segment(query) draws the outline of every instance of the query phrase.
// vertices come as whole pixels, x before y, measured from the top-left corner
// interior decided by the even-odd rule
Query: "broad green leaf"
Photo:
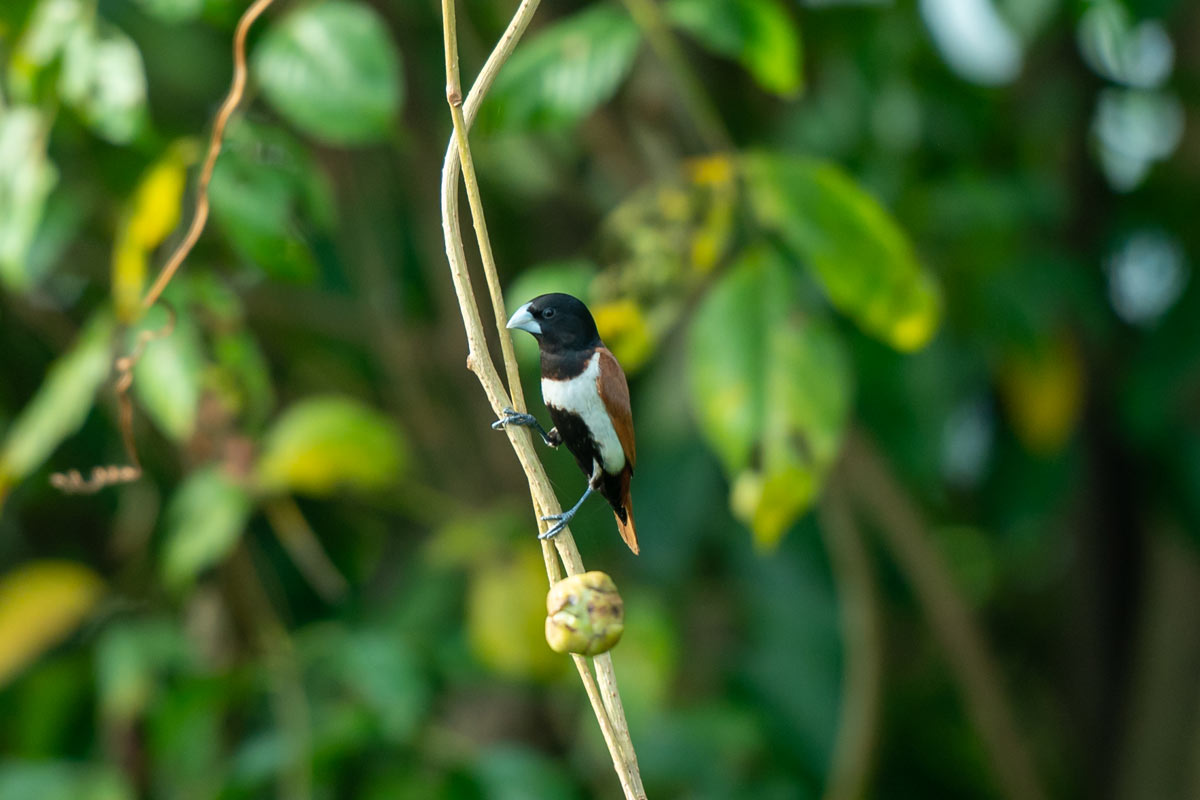
[[[489,129],[562,129],[577,123],[614,95],[633,65],[640,39],[637,26],[624,10],[610,4],[596,4],[547,27],[521,45],[501,71],[484,105],[482,122]]]
[[[824,321],[802,317],[792,310],[793,283],[786,265],[774,252],[758,247],[747,252],[708,294],[697,313],[690,330],[689,365],[692,398],[703,435],[715,449],[733,483],[731,505],[736,516],[750,525],[760,546],[773,546],[792,523],[810,507],[839,449],[850,405],[850,372],[837,337]]]
[[[238,253],[272,277],[294,281],[310,281],[317,272],[316,262],[305,238],[306,228],[327,228],[332,201],[320,171],[301,145],[281,130],[244,122],[231,127],[227,145],[217,163],[210,188],[214,219]]]
[[[15,759],[0,762],[0,800],[28,800],[33,797],[42,800],[132,800],[137,796],[125,777],[113,766],[94,766],[75,761],[36,761]]]
[[[49,194],[57,179],[57,173],[47,154],[48,121],[34,108],[16,107],[0,111],[0,281],[12,289],[27,289],[33,281],[29,271],[28,258]]]
[[[88,27],[79,26],[74,30],[65,45],[60,87],[63,99],[74,108],[97,135],[115,144],[128,144],[146,123],[146,77],[140,53],[132,40],[120,31],[106,26]]]
[[[200,16],[205,7],[205,0],[136,0],[137,4],[148,13],[169,24],[176,24],[191,21]]]
[[[419,724],[430,705],[430,688],[417,653],[404,637],[375,628],[352,630],[338,623],[310,627],[297,642],[298,654],[308,667],[310,695],[316,705],[346,705],[347,699],[374,715],[386,740],[398,744],[410,741],[419,729]]]
[[[909,239],[883,207],[835,165],[817,160],[761,153],[745,157],[743,161],[752,210],[760,224],[774,232],[802,258],[834,306],[855,321],[867,333],[902,351],[916,351],[925,345],[934,334],[941,316],[941,294],[935,279],[919,265]]]
[[[94,26],[94,6],[85,0],[39,0],[32,9],[27,23],[13,51],[7,74],[8,87],[17,102],[35,105],[52,90],[53,76],[46,78],[48,68],[61,58],[68,42],[79,32],[88,33]]]
[[[213,342],[214,356],[216,363],[214,375],[216,387],[231,410],[239,414],[250,425],[257,428],[266,422],[275,405],[275,395],[266,358],[254,336],[248,330],[241,329],[219,334]]]
[[[795,96],[803,87],[802,47],[799,31],[783,3],[778,0],[670,0],[666,6],[667,13],[673,23],[697,38],[701,43],[720,54],[737,59],[764,89],[783,96]]]
[[[138,401],[162,431],[175,441],[185,441],[194,433],[201,392],[202,375],[205,365],[200,333],[187,317],[180,316],[169,336],[149,342],[134,370],[133,390]],[[148,327],[158,327],[156,323]]]
[[[531,548],[518,548],[505,557],[493,559],[472,571],[466,599],[466,628],[472,651],[482,664],[502,675],[513,678],[544,679],[560,673],[566,661],[550,650],[545,641],[546,593],[545,569],[539,553]]]
[[[5,486],[28,475],[44,461],[61,441],[82,425],[93,405],[96,391],[110,374],[114,324],[109,314],[100,314],[93,318],[81,334],[75,346],[52,365],[42,385],[7,431],[0,454],[0,498]]]
[[[97,644],[95,657],[96,687],[103,716],[108,722],[125,723],[138,718],[152,702],[159,687],[160,677],[167,669],[184,665],[188,660],[188,644],[183,631],[166,619],[121,622],[106,628]]]
[[[563,762],[531,747],[500,743],[488,748],[470,763],[471,770],[480,788],[481,795],[492,800],[525,800],[529,798],[541,798],[545,800],[575,800],[581,795],[575,787]]]
[[[383,20],[366,4],[336,1],[298,8],[272,27],[254,52],[253,70],[269,102],[291,123],[316,139],[333,144],[355,144],[383,140],[392,133],[402,101],[402,71],[399,54]]]
[[[174,494],[166,510],[166,536],[161,557],[161,566],[164,583],[173,589],[183,589],[203,570],[221,561],[235,546],[242,533],[251,510],[251,500],[246,491],[218,468],[208,467],[192,473]]]
[[[406,459],[404,444],[399,431],[392,421],[377,411],[349,398],[329,396],[302,400],[285,411],[268,433],[256,469],[260,486],[269,491],[294,491],[318,495],[328,494],[343,486],[365,490],[385,488],[397,479]]]
[[[103,582],[91,569],[79,564],[55,561],[35,561],[22,566],[0,577],[0,687],[8,684],[18,672],[73,631],[93,607],[103,591]]]

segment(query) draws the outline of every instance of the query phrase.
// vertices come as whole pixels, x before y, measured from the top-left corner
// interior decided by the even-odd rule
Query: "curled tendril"
[[[275,0],[255,0],[240,17],[235,30],[233,44],[233,76],[229,91],[215,118],[207,150],[197,181],[195,210],[183,239],[171,253],[156,279],[141,301],[144,310],[162,302],[170,315],[167,324],[157,331],[144,331],[140,333],[131,352],[114,360],[114,369],[117,374],[115,385],[120,414],[120,427],[125,448],[131,464],[126,466],[100,466],[92,468],[90,477],[85,479],[79,470],[74,469],[51,475],[50,484],[66,493],[93,493],[107,486],[134,481],[141,477],[142,471],[133,435],[133,405],[128,393],[133,381],[133,370],[148,342],[170,335],[174,328],[176,317],[174,310],[161,300],[162,293],[178,271],[198,240],[206,225],[209,208],[208,190],[217,159],[223,147],[226,127],[243,98],[247,79],[245,45],[249,28]]]
[[[133,347],[127,355],[117,357],[113,364],[117,375],[114,385],[119,408],[119,422],[123,441],[130,464],[99,466],[92,468],[90,477],[85,478],[77,468],[50,475],[50,484],[63,492],[73,494],[90,494],[109,486],[135,481],[141,477],[142,470],[133,433],[133,404],[129,393],[133,380],[133,372],[149,343],[169,336],[176,326],[177,314],[166,301],[159,301],[168,314],[164,325],[157,329],[140,331],[137,336]]]

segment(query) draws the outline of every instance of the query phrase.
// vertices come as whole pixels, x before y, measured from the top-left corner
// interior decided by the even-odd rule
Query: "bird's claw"
[[[496,430],[503,430],[506,426],[511,424],[521,426],[532,426],[537,424],[536,418],[532,414],[520,413],[511,408],[504,408],[502,412],[504,416],[492,423],[491,427]]]
[[[538,535],[538,539],[548,539],[553,537],[565,529],[574,515],[574,510],[555,514],[542,516],[539,520],[546,521],[557,521],[557,523],[546,531]]]
[[[546,531],[538,535],[539,540],[544,540],[552,538],[566,528],[568,521],[566,520],[562,520]]]

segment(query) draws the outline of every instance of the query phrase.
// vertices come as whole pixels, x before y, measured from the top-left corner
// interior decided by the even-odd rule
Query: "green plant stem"
[[[299,570],[318,594],[327,602],[333,603],[343,599],[348,589],[347,581],[330,559],[293,498],[289,495],[269,500],[263,508],[277,538]]]
[[[458,181],[460,167],[466,184],[482,256],[512,392],[520,399],[519,374],[504,321],[504,304],[478,195],[478,187],[466,135],[484,96],[530,22],[539,0],[523,1],[464,101],[462,94],[453,0],[443,0],[448,101],[455,132],[448,147],[443,167],[441,194],[443,227],[448,261],[468,340],[468,368],[476,374],[497,416],[508,406],[522,411],[524,406],[511,400],[489,354],[482,321],[466,263],[458,207]],[[591,684],[586,664],[580,659],[576,663],[605,740],[625,796],[634,800],[645,797],[610,655],[605,654],[595,659],[596,687]],[[535,516],[540,517],[562,511],[527,429],[510,427],[505,430],[528,480]],[[563,568],[569,576],[585,571],[578,550],[568,527],[541,547],[551,585],[561,578]]]
[[[836,476],[826,490],[820,510],[821,529],[838,587],[841,622],[845,652],[841,709],[834,751],[824,794],[825,800],[855,800],[865,797],[877,742],[881,699],[883,650],[878,595],[865,542],[852,513],[842,482]]]
[[[927,526],[872,443],[861,432],[851,436],[845,453],[848,482],[865,510],[869,513],[915,593],[959,685],[969,715],[979,733],[1003,794],[1011,800],[1043,800],[1046,796],[1033,765],[1033,761],[1002,690],[1001,678],[985,639],[929,535]]]
[[[671,74],[680,92],[680,98],[696,126],[698,135],[708,149],[714,152],[731,151],[733,147],[727,129],[690,65],[664,14],[655,0],[622,0],[634,21],[644,33],[652,49]]]
[[[279,796],[297,800],[307,800],[312,797],[312,779],[310,756],[312,748],[311,717],[293,643],[285,627],[276,614],[272,602],[244,542],[234,552],[228,563],[229,574],[241,614],[250,624],[254,641],[270,673],[269,687],[271,708],[281,730],[293,745],[290,759],[286,759],[280,766]]]

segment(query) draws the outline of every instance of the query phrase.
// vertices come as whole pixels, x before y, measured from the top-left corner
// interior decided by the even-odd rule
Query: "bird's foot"
[[[509,425],[513,425],[525,427],[536,427],[540,428],[540,424],[532,414],[524,413],[520,413],[511,408],[505,408],[502,412],[504,416],[492,423],[491,427],[497,430],[501,430]]]
[[[548,539],[553,537],[562,531],[569,523],[576,513],[576,509],[571,509],[560,514],[546,515],[539,518],[543,521],[557,521],[557,523],[546,531],[539,534],[538,539]]]

